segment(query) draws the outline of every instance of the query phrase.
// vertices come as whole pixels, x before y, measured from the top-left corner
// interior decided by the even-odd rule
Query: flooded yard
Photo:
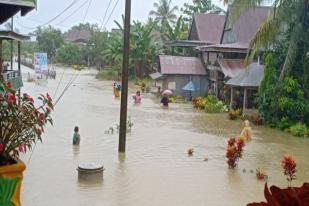
[[[43,139],[43,144],[38,143],[33,153],[22,157],[27,166],[24,180],[22,197],[23,205],[28,206],[53,206],[57,205],[86,206],[156,206],[160,205],[175,206],[203,206],[207,205],[238,206],[251,202],[264,200],[263,194],[264,182],[256,180],[255,173],[255,168],[261,168],[269,174],[269,185],[275,184],[282,187],[288,186],[282,173],[281,160],[284,154],[288,153],[294,155],[297,161],[297,180],[293,182],[293,186],[300,186],[304,182],[309,180],[309,139],[292,137],[288,134],[275,130],[262,127],[253,127],[254,135],[253,140],[245,146],[244,156],[240,161],[237,169],[233,170],[228,169],[225,156],[226,143],[229,136],[240,134],[242,127],[242,122],[228,120],[226,114],[209,114],[193,109],[191,104],[171,104],[169,109],[161,109],[158,100],[148,95],[143,95],[142,104],[134,107],[131,96],[136,90],[130,90],[128,114],[134,124],[132,131],[127,137],[127,152],[125,156],[118,156],[118,134],[106,134],[105,131],[119,122],[120,100],[113,97],[112,90],[113,82],[95,80],[91,72],[84,71],[76,77],[75,81],[58,103],[53,114],[54,122],[54,127],[48,127]],[[65,71],[58,89],[58,84],[64,72],[61,68],[57,74],[57,80],[49,80],[48,84],[39,86],[34,83],[26,83],[22,90],[36,96],[40,93],[50,92],[53,97],[57,89],[56,99],[61,93],[74,74],[72,70]],[[79,163],[91,162],[103,164],[105,168],[103,182],[95,184],[82,183],[78,181],[76,169]],[[72,148],[72,140],[73,130],[76,125],[80,126],[81,144],[79,149]],[[194,148],[195,154],[189,158],[186,152],[188,148]],[[208,157],[209,161],[204,161],[204,157]]]

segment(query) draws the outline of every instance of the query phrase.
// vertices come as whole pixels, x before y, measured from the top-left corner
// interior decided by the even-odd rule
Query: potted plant
[[[35,103],[32,97],[25,93],[19,97],[16,92],[12,87],[11,83],[4,84],[1,80],[0,82],[0,194],[0,205],[13,205],[20,206],[20,192],[23,173],[26,167],[24,163],[19,158],[19,154],[29,151],[37,141],[41,141],[42,134],[47,123],[53,124],[52,119],[50,115],[53,108],[52,98],[47,94],[38,96],[38,102]]]

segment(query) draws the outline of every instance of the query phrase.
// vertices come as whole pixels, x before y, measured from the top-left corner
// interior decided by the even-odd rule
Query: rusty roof
[[[195,40],[210,42],[215,43],[220,43],[221,37],[223,32],[225,20],[225,16],[224,15],[212,14],[194,14],[190,33],[190,37],[193,29],[196,29],[198,39]]]
[[[161,74],[177,74],[198,75],[206,75],[206,70],[203,65],[200,58],[195,57],[191,57],[175,56],[160,55],[159,57]]]
[[[244,59],[218,59],[218,62],[221,68],[221,70],[227,78],[228,77],[232,78],[238,75],[241,71],[245,69],[245,66]]]
[[[80,42],[87,43],[91,37],[91,32],[89,31],[72,30],[71,30],[66,34],[66,40],[73,42]]]
[[[259,87],[262,80],[264,76],[264,66],[259,64],[255,62],[250,64],[247,69],[244,69],[237,75],[228,81],[227,82],[226,84],[231,86],[240,87]]]
[[[271,7],[258,7],[249,10],[240,16],[238,20],[237,20],[231,25],[228,24],[230,16],[228,14],[227,19],[227,24],[225,27],[222,38],[222,43],[233,43],[238,42],[245,43],[249,43],[258,30],[262,22],[269,13],[271,9]],[[232,35],[233,42],[227,41],[225,41],[225,35],[229,35],[229,32],[231,36]]]

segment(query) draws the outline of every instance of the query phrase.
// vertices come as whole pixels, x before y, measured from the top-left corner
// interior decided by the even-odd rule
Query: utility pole
[[[13,70],[13,40],[11,40],[11,70]],[[12,16],[11,21],[11,30],[13,33],[14,29],[14,25],[13,27],[14,20]]]
[[[127,109],[128,87],[128,75],[129,59],[130,31],[130,27],[131,5],[131,0],[126,0],[125,10],[125,14],[124,37],[124,43],[123,56],[122,75],[122,79],[121,98],[120,119],[119,139],[119,143],[118,152],[123,153],[125,152],[126,148],[126,144],[127,122]]]

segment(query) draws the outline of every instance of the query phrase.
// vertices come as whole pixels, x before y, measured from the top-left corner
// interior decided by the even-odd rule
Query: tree
[[[69,43],[65,43],[67,44],[62,45],[57,52],[57,60],[61,63],[63,63],[69,65],[76,64],[80,64],[81,62],[81,51],[79,47],[75,44]]]
[[[56,29],[50,26],[49,26],[45,28],[38,28],[35,33],[36,33],[37,37],[38,46],[41,51],[47,53],[49,58],[52,59],[56,56],[56,51],[64,42],[63,36],[60,30],[58,29]]]
[[[250,47],[250,51],[247,56],[247,62],[250,62],[261,48],[269,48],[275,40],[282,41],[282,34],[290,30],[290,36],[284,39],[284,40],[288,42],[288,47],[283,65],[281,70],[280,79],[282,79],[297,65],[298,69],[304,69],[305,64],[304,61],[308,52],[309,44],[308,40],[309,32],[309,0],[296,0],[292,1],[288,0],[275,0],[270,14],[265,19],[256,34],[251,41],[249,47]],[[257,7],[266,2],[266,0],[224,0],[225,3],[232,3],[231,13],[234,20],[247,10]]]
[[[175,13],[178,9],[178,7],[176,6],[171,7],[171,0],[159,0],[159,3],[154,3],[153,6],[156,9],[150,11],[149,15],[154,17],[155,21],[159,23],[159,26],[161,26],[163,30],[167,24],[174,24],[177,18],[176,14]]]
[[[225,11],[219,7],[215,5],[212,4],[211,0],[193,0],[193,4],[185,3],[183,8],[180,10],[186,15],[185,19],[187,22],[191,22],[192,20],[192,18],[195,13],[199,13],[201,14],[205,13],[222,14],[220,13],[225,14]]]

